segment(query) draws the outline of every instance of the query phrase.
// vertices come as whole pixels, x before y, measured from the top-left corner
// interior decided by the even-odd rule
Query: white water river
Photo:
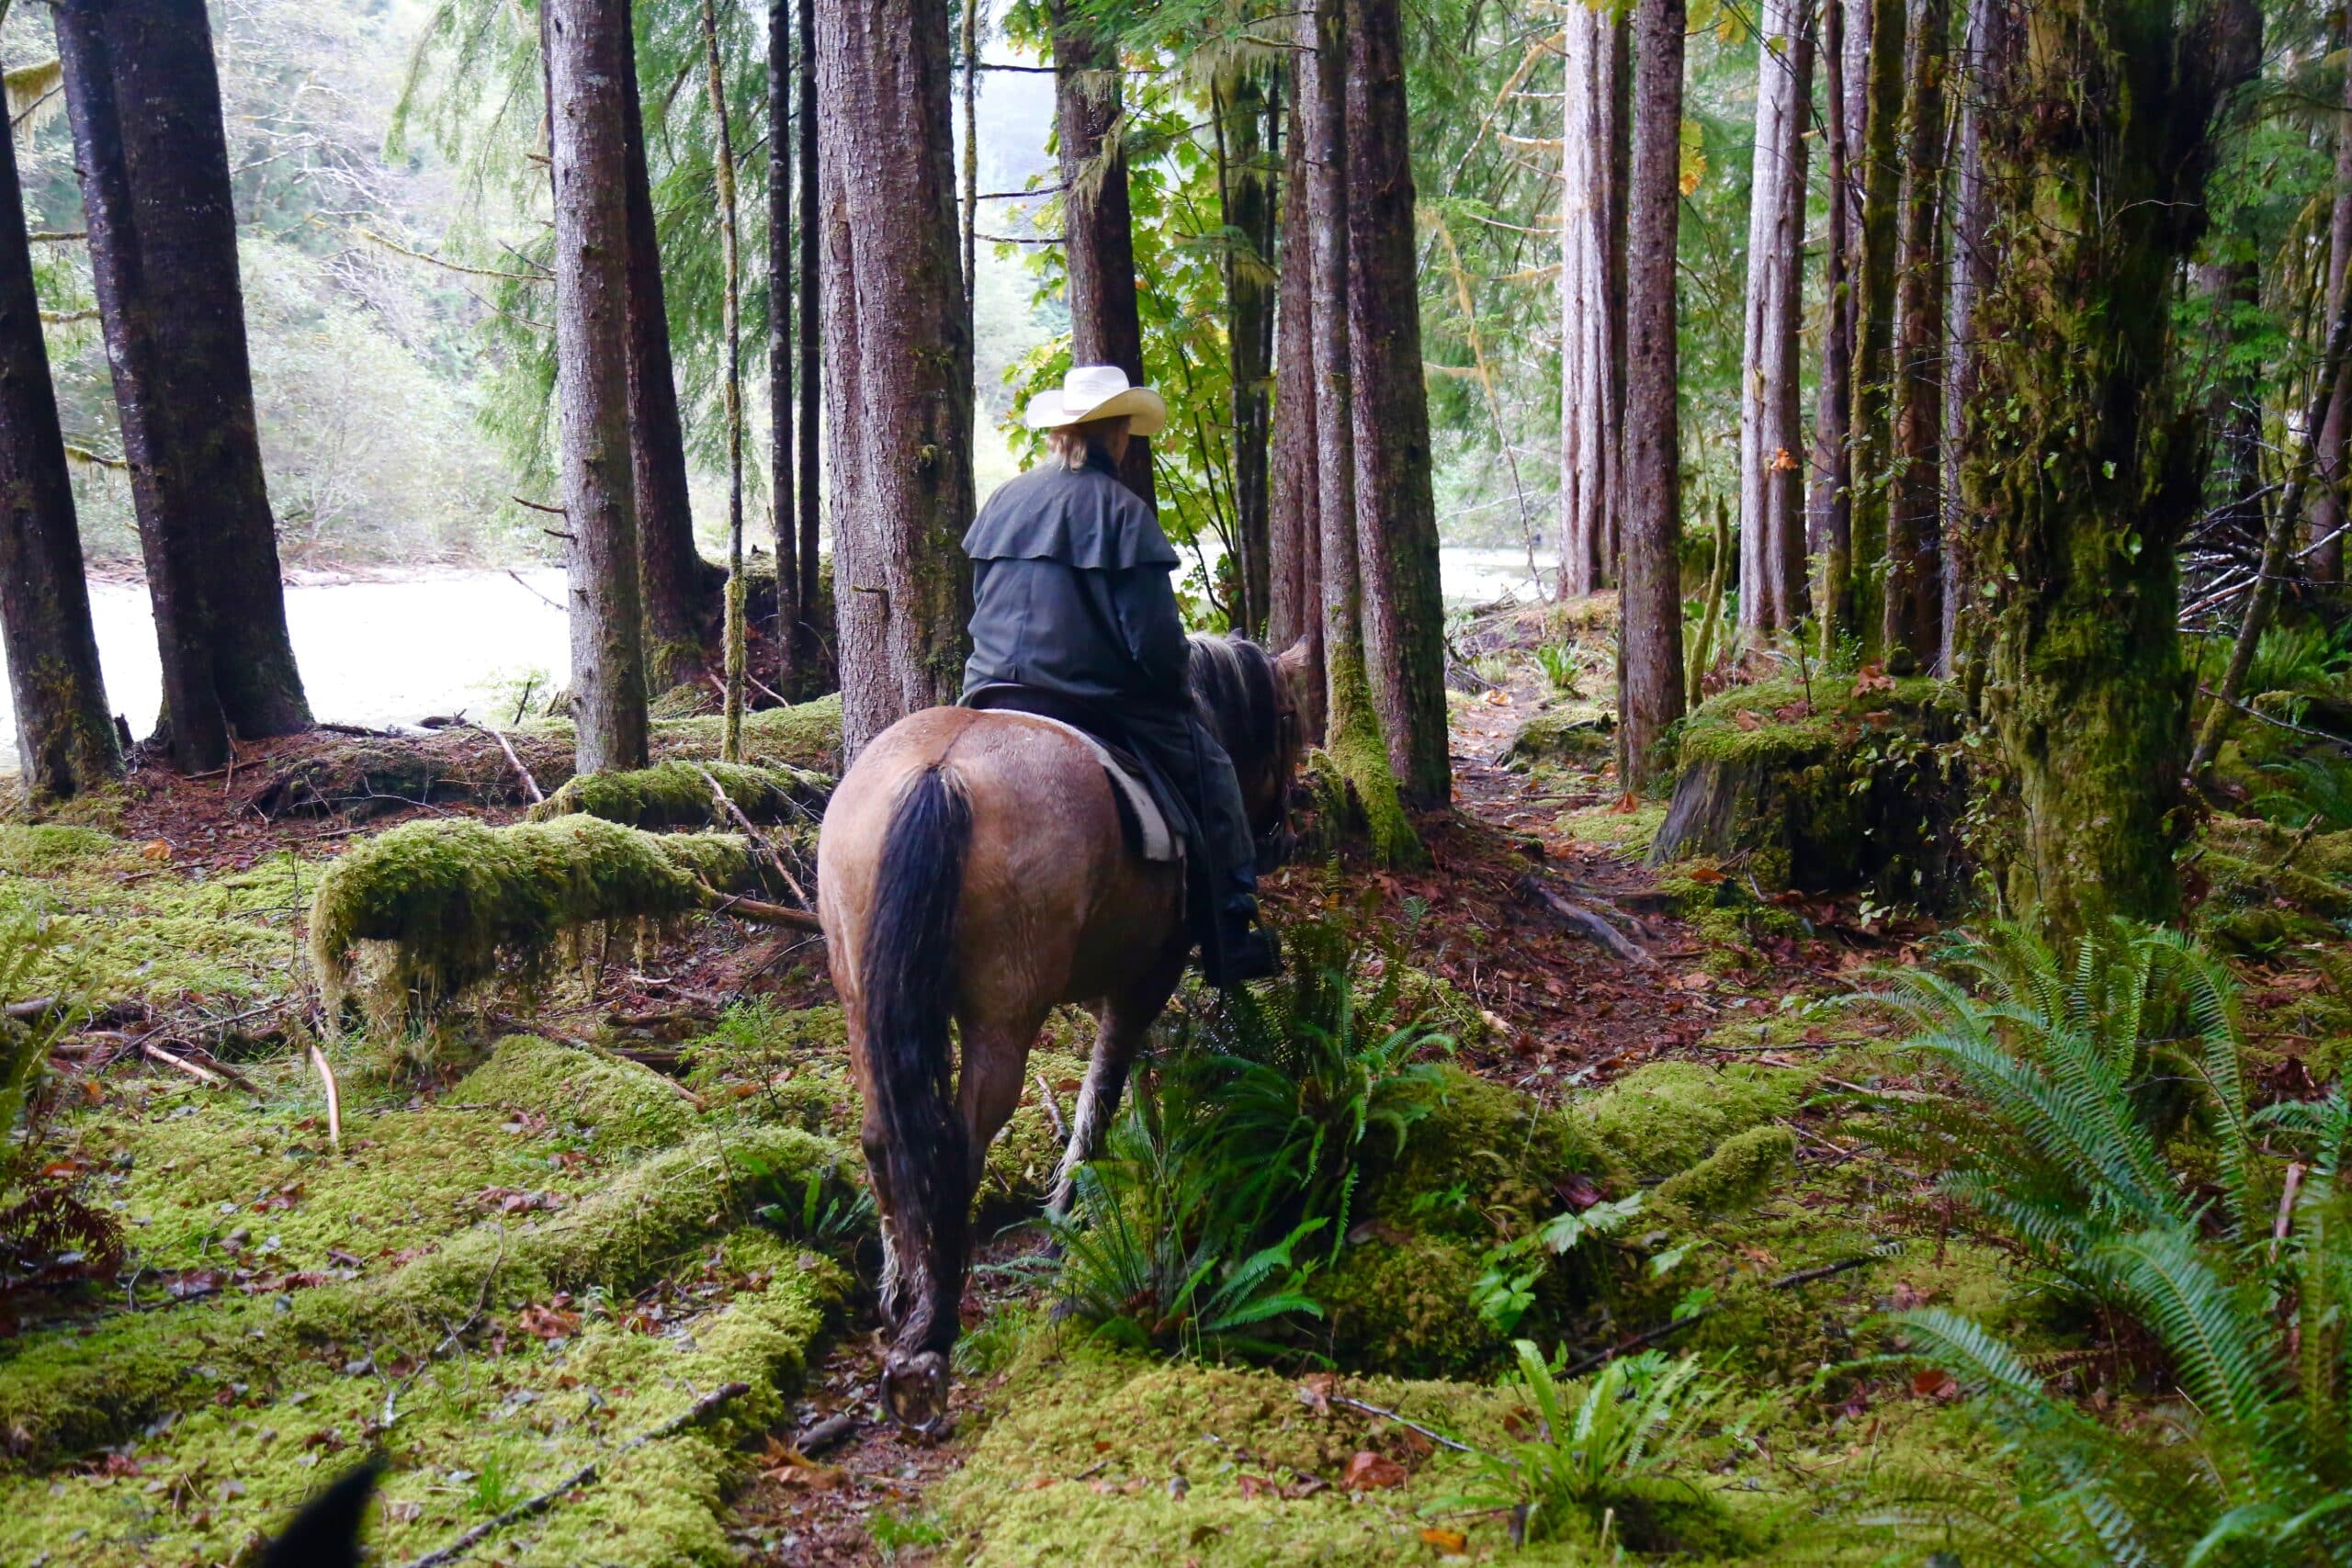
[[[501,700],[511,705],[524,680],[562,684],[570,660],[560,569],[431,571],[402,580],[296,585],[286,590],[287,611],[297,659],[313,710],[322,719],[365,725],[405,723],[463,707],[488,718]],[[138,737],[152,730],[160,705],[160,668],[145,588],[138,583],[93,581],[93,614],[109,700]],[[1509,592],[1529,598],[1523,554],[1509,550],[1447,548],[1441,552],[1444,588],[1451,601],[1485,604]],[[0,683],[0,773],[17,767],[13,710],[5,683]]]

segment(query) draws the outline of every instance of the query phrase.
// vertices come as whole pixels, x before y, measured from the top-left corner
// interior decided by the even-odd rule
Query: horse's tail
[[[867,1148],[869,1163],[888,1199],[902,1255],[893,1260],[913,1266],[918,1276],[898,1281],[905,1295],[901,1339],[918,1342],[956,1329],[967,1205],[967,1139],[952,1095],[949,1027],[954,987],[954,951],[964,865],[972,829],[971,804],[956,777],[934,761],[915,777],[896,807],[881,845],[859,979],[869,1086],[883,1146]]]

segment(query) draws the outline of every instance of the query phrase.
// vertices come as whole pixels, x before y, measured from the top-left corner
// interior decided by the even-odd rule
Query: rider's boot
[[[1254,897],[1247,891],[1228,894],[1217,908],[1214,939],[1203,949],[1204,974],[1209,984],[1221,989],[1281,974],[1283,964],[1272,936],[1256,923],[1257,905]]]

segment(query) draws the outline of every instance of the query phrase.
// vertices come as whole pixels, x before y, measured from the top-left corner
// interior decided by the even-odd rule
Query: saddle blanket
[[[1141,859],[1152,863],[1175,863],[1182,858],[1182,837],[1175,831],[1145,782],[1128,770],[1103,742],[1080,727],[1057,718],[1015,708],[994,708],[987,711],[1057,729],[1081,741],[1095,755],[1135,829]]]

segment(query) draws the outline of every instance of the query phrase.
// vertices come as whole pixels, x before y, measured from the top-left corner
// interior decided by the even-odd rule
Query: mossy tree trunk
[[[546,15],[554,203],[559,423],[568,545],[572,696],[580,773],[641,769],[648,757],[648,717],[637,519],[631,473],[629,314],[631,302],[628,180],[630,58],[628,0],[549,0]]]
[[[1826,111],[1824,130],[1828,197],[1824,246],[1824,319],[1815,431],[1814,478],[1807,502],[1807,548],[1833,575],[1850,556],[1851,453],[1849,439],[1854,316],[1851,279],[1853,215],[1852,146],[1845,107],[1850,50],[1847,26],[1848,11],[1859,8],[1863,0],[1826,0],[1822,7],[1822,49]],[[1826,576],[1819,603],[1824,617],[1840,583]]]
[[[228,756],[228,739],[296,733],[311,724],[287,626],[276,535],[259,450],[220,98],[207,12],[200,0],[160,0],[142,6],[80,0],[55,8],[102,321],[107,338],[164,673],[164,729],[183,768],[209,768]]]
[[[677,399],[656,218],[651,194],[632,34],[621,87],[625,112],[627,243],[626,344],[628,445],[649,690],[657,693],[700,678],[708,663],[707,639],[722,578],[700,555],[695,544],[681,415]]]
[[[1679,562],[1680,507],[1677,325],[1677,260],[1686,6],[1681,0],[1638,0],[1634,12],[1634,106],[1629,201],[1628,355],[1624,479],[1627,511],[1623,549],[1623,671],[1619,692],[1624,788],[1637,792],[1673,762],[1660,741],[1685,709]]]
[[[1283,168],[1274,372],[1275,383],[1269,526],[1268,638],[1272,647],[1287,648],[1303,637],[1310,647],[1312,685],[1320,690],[1322,678],[1317,456],[1319,445],[1314,356],[1313,266],[1306,138],[1301,113],[1311,70],[1303,64],[1293,72]]]
[[[1070,313],[1072,363],[1118,366],[1135,385],[1145,382],[1126,162],[1118,138],[1124,132],[1121,62],[1115,43],[1068,0],[1055,0],[1053,17],[1057,124],[1065,229],[1066,295]],[[1156,509],[1156,494],[1148,440],[1131,437],[1120,465],[1121,481]]]
[[[1617,352],[1612,339],[1622,317],[1621,270],[1614,265],[1620,209],[1614,152],[1620,107],[1613,19],[1608,9],[1578,4],[1568,7],[1563,18],[1566,61],[1563,127],[1561,475],[1560,479],[1561,594],[1588,595],[1614,581],[1616,568],[1611,498],[1622,454]]]
[[[741,761],[747,671],[746,585],[744,579],[744,497],[741,321],[741,250],[738,231],[737,179],[715,0],[702,0],[701,28],[706,57],[707,95],[714,123],[713,174],[720,229],[722,272],[722,399],[728,455],[729,558],[725,595],[722,757],[729,762]]]
[[[1977,581],[1961,480],[1965,414],[1978,389],[1975,304],[1991,278],[1994,259],[1987,239],[1989,202],[1982,155],[1984,93],[1998,89],[2008,58],[2013,19],[2005,0],[1968,0],[1965,42],[1959,73],[1959,114],[1949,332],[1950,341],[1943,453],[1945,469],[1942,536],[1943,601],[1939,668],[1948,675],[1973,682],[1978,663],[1978,621],[1971,604]]]
[[[1391,865],[1417,858],[1419,846],[1401,804],[1368,673],[1364,644],[1352,389],[1351,313],[1347,308],[1349,253],[1345,60],[1347,56],[1345,0],[1318,0],[1302,19],[1308,35],[1301,83],[1303,121],[1307,136],[1308,233],[1313,263],[1313,340],[1317,386],[1318,508],[1326,695],[1325,747],[1366,818],[1375,858]]]
[[[1941,497],[1946,291],[1944,234],[1946,110],[1944,78],[1950,53],[1951,0],[1919,0],[1911,33],[1905,113],[1907,151],[1901,219],[1901,263],[1896,295],[1897,344],[1892,367],[1894,468],[1889,487],[1885,583],[1882,638],[1889,670],[1900,675],[1935,665],[1942,645]]]
[[[1400,0],[1348,0],[1345,22],[1348,49],[1346,105],[1349,337],[1364,633],[1374,700],[1397,783],[1408,796],[1426,805],[1444,805],[1451,794],[1442,602],[1415,245],[1415,209]]]
[[[1980,384],[1967,423],[1966,497],[1990,601],[1990,668],[1983,699],[2020,807],[2005,881],[2010,899],[2056,932],[2077,931],[2107,911],[2163,919],[2179,908],[2176,865],[2189,682],[2177,632],[2177,540],[2199,504],[2203,445],[2173,377],[2172,281],[2205,224],[2203,199],[2219,105],[2256,67],[2261,23],[2249,0],[2045,0],[2027,14],[2017,60],[1984,101],[1983,151],[1992,210],[1988,240],[2002,259],[1977,309]]]
[[[776,566],[777,692],[795,698],[801,680],[801,609],[797,524],[795,448],[793,263],[793,35],[789,0],[770,0],[768,14],[767,100],[769,112],[768,247],[766,265],[769,303],[768,373],[772,429],[770,472],[773,545]]]
[[[23,784],[35,802],[66,798],[120,776],[123,764],[103,683],[85,581],[85,565],[26,231],[13,135],[0,134],[0,641],[5,643]]]
[[[1850,522],[1844,552],[1832,539],[1826,570],[1828,585],[1822,606],[1825,654],[1843,637],[1859,637],[1867,652],[1880,646],[1892,451],[1891,380],[1902,174],[1900,129],[1907,29],[1905,0],[1871,0],[1860,174],[1861,195],[1854,280],[1855,319],[1849,426]]]
[[[1235,448],[1233,479],[1239,586],[1236,629],[1257,638],[1267,636],[1270,592],[1269,445],[1275,326],[1275,236],[1277,177],[1272,163],[1278,144],[1282,98],[1280,71],[1238,70],[1220,78],[1211,91],[1218,137],[1221,187],[1228,231],[1223,265],[1231,361],[1231,408]]]
[[[843,703],[843,761],[905,714],[956,699],[967,654],[971,579],[959,543],[973,511],[971,337],[962,308],[951,142],[953,78],[946,0],[836,0],[817,12],[818,96],[828,128],[820,148],[825,387],[835,525],[835,600]]]
[[[2333,389],[2318,446],[2319,477],[2311,514],[2310,571],[2316,581],[2336,584],[2344,580],[2344,529],[2346,522],[2347,437],[2352,435],[2352,367],[2347,367]],[[2342,105],[2335,118],[2335,181],[2327,292],[2327,314],[2336,311],[2352,274],[2352,69],[2346,70]],[[2339,43],[2352,43],[2352,11],[2346,11]]]
[[[1769,0],[1761,14],[1746,289],[1739,440],[1740,508],[1740,617],[1743,626],[1767,633],[1785,629],[1802,614],[1804,533],[1798,347],[1802,311],[1803,260],[1813,47],[1810,8],[1792,0]]]
[[[797,604],[801,615],[797,643],[805,673],[799,690],[786,694],[799,701],[816,694],[820,604],[821,358],[821,311],[820,127],[815,0],[798,0],[798,31],[797,209],[799,213],[797,290],[799,349],[799,479],[795,498],[799,509]]]

